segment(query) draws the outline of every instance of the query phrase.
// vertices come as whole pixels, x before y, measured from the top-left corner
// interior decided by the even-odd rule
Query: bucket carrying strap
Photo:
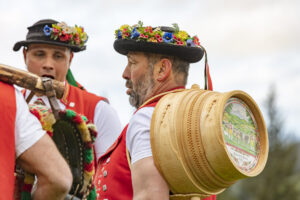
[[[43,77],[42,79],[44,88],[45,88],[47,98],[48,97],[51,108],[54,115],[56,119],[59,119],[59,114],[58,114],[60,109],[58,104],[56,100],[56,92],[53,86],[52,79],[47,77]]]

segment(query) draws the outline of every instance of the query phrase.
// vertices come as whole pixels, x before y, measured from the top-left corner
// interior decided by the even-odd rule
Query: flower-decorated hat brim
[[[196,47],[191,47],[175,45],[163,43],[148,42],[130,39],[117,39],[114,43],[114,48],[117,52],[121,54],[126,55],[131,51],[136,52],[140,52],[153,53],[166,55],[175,56],[180,58],[190,63],[194,63],[199,61],[203,58],[204,53],[203,49]]]
[[[47,44],[52,45],[65,47],[69,48],[74,52],[78,52],[82,51],[86,49],[86,46],[79,47],[74,45],[71,45],[66,43],[58,42],[51,40],[23,40],[25,41],[20,41],[16,43],[15,44],[13,48],[14,51],[18,51],[22,46],[27,47],[31,44]]]
[[[26,36],[26,40],[16,42],[13,48],[14,51],[18,51],[22,46],[28,47],[31,44],[46,44],[65,47],[70,48],[73,52],[77,52],[82,51],[86,49],[86,45],[76,45],[66,41],[62,41],[58,39],[54,39],[50,37],[50,32],[49,35],[46,35],[44,30],[46,25],[49,28],[53,26],[51,25],[58,24],[58,21],[50,19],[43,19],[33,24],[32,26],[28,27],[28,32]],[[66,24],[63,25],[67,26]]]

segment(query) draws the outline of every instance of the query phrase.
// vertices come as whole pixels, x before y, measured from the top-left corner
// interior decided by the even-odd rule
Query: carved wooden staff
[[[19,86],[30,90],[38,94],[46,95],[46,91],[43,85],[43,83],[42,78],[36,75],[26,71],[2,64],[0,64],[0,81],[2,81],[10,84],[14,84]],[[53,86],[54,89],[56,93],[56,97],[60,99],[61,98],[63,97],[65,87],[63,82],[55,81],[57,80],[52,80]]]

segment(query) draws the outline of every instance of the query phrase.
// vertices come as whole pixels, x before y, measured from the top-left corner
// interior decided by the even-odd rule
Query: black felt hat
[[[178,26],[172,27],[160,27],[154,28],[150,27],[134,26],[123,25],[120,29],[116,30],[116,39],[114,43],[114,48],[117,52],[121,54],[126,55],[131,51],[135,51],[175,56],[180,58],[190,63],[194,63],[200,61],[204,55],[204,51],[198,40],[197,36],[192,37],[188,35],[185,31],[179,31]]]
[[[87,39],[84,41],[79,42],[76,44],[74,40],[71,39],[67,40],[61,40],[59,36],[55,37],[51,35],[52,25],[54,24],[58,24],[58,21],[57,21],[50,19],[45,19],[37,22],[28,28],[28,32],[26,38],[26,40],[17,42],[14,46],[12,50],[17,51],[23,46],[27,46],[26,47],[30,44],[38,43],[54,45],[66,47],[70,48],[73,52],[77,52],[82,51],[86,49],[86,46],[83,44],[85,43]],[[45,28],[48,28],[48,30],[45,30]],[[47,35],[45,31],[48,31]],[[61,32],[57,34],[62,34]]]

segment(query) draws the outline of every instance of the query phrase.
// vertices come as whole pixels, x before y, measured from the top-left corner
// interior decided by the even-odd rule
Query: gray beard
[[[133,107],[138,108],[145,102],[147,97],[150,93],[152,90],[154,85],[154,81],[151,75],[149,74],[145,74],[141,79],[137,81],[137,84],[135,88],[134,87],[130,95],[129,100],[130,103]]]

